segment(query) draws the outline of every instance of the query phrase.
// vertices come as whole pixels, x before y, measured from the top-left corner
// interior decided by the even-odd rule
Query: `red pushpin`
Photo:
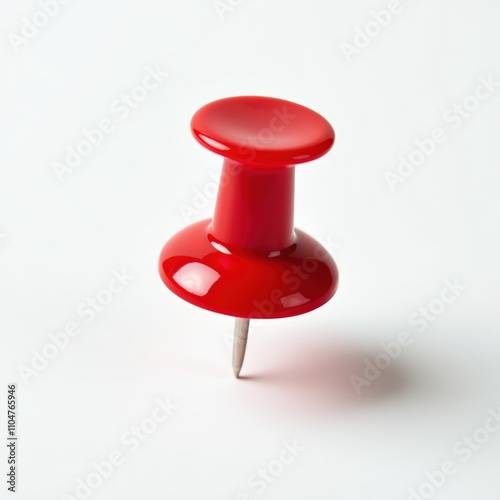
[[[282,318],[306,313],[323,305],[335,294],[338,282],[337,267],[325,248],[305,233],[294,228],[294,165],[317,159],[330,150],[334,141],[334,130],[322,116],[308,108],[288,101],[269,97],[243,96],[223,99],[209,103],[197,111],[190,122],[195,139],[208,149],[225,157],[213,219],[202,220],[187,227],[171,238],[162,249],[159,261],[160,276],[167,287],[181,298],[197,306],[236,318],[233,354],[233,371],[238,378],[244,357],[250,318]]]

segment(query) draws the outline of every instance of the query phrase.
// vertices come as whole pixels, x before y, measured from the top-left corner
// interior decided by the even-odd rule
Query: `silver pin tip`
[[[235,318],[235,325],[233,347],[233,371],[236,378],[239,378],[240,371],[244,360],[249,329],[250,319]]]

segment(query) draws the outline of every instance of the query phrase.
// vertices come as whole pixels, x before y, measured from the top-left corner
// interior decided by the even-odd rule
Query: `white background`
[[[41,8],[36,1],[1,2],[0,77],[0,415],[6,415],[7,383],[18,383],[18,496],[22,500],[76,497],[77,478],[84,479],[115,450],[125,459],[92,494],[93,499],[231,500],[249,498],[377,500],[407,499],[447,458],[458,468],[432,498],[459,500],[499,500],[500,435],[492,434],[467,462],[453,451],[456,442],[480,428],[500,400],[498,185],[500,87],[459,123],[445,121],[444,113],[473,94],[482,77],[500,81],[498,24],[500,5],[493,0],[471,2],[402,0],[400,11],[383,30],[370,25],[376,36],[349,58],[341,50],[387,1],[284,1],[244,0],[219,16],[211,0],[141,1],[72,0],[15,51],[11,33],[20,35],[24,17],[31,19]],[[222,159],[198,145],[189,132],[190,117],[202,105],[216,98],[242,94],[269,95],[296,101],[324,114],[338,135],[332,151],[320,160],[297,168],[296,225],[329,245],[340,270],[339,292],[325,307],[301,317],[268,321],[251,333],[242,380],[233,379],[228,337],[233,320],[186,304],[166,289],[157,275],[157,257],[165,241],[188,223],[212,215],[214,196],[187,221],[181,209],[192,205],[197,190],[211,193]],[[349,377],[363,374],[364,358],[373,360],[383,342],[394,340],[403,329],[411,333],[414,342],[358,396]],[[78,166],[58,180],[52,166],[106,117],[115,128]],[[384,175],[397,170],[400,155],[407,157],[438,126],[446,132],[446,140],[392,191]],[[157,398],[168,398],[179,407],[134,452],[122,442],[123,434],[153,415]],[[31,367],[32,357],[72,320],[82,331],[35,376],[21,377],[19,366]],[[135,278],[88,324],[76,309],[106,286],[114,271],[124,270]],[[410,315],[439,297],[446,280],[456,280],[466,289],[420,332],[408,322]],[[148,69],[157,67],[168,74],[125,119],[112,104],[140,84]],[[247,481],[278,458],[286,440],[306,449],[279,473],[262,493]],[[6,489],[5,417],[0,422],[2,480],[0,498],[14,498]]]

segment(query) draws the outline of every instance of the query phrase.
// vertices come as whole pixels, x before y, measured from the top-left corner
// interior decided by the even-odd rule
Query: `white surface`
[[[245,491],[251,498],[376,500],[407,499],[446,458],[454,461],[459,469],[432,498],[462,500],[500,498],[499,464],[500,435],[494,435],[465,463],[452,451],[456,442],[482,425],[490,409],[500,406],[498,218],[500,89],[455,129],[442,115],[474,92],[481,76],[499,81],[499,2],[401,1],[402,10],[349,64],[341,50],[387,1],[284,1],[244,0],[221,20],[211,1],[74,1],[62,6],[56,16],[17,52],[11,46],[8,33],[19,33],[23,16],[32,17],[39,8],[37,1],[2,2],[0,105],[1,164],[0,177],[0,409],[5,414],[7,382],[19,384],[19,499],[53,499],[75,494],[76,479],[90,475],[93,463],[118,450],[125,460],[90,497],[108,499],[234,500]],[[196,190],[210,189],[213,175],[220,171],[221,159],[198,145],[189,133],[189,119],[197,108],[213,99],[238,94],[272,95],[308,105],[329,119],[338,133],[335,147],[325,158],[297,168],[296,225],[330,244],[342,276],[337,296],[323,308],[305,316],[268,322],[251,333],[242,381],[233,380],[227,337],[232,328],[232,319],[192,307],[167,291],[157,275],[156,261],[163,242],[186,224],[180,207],[191,204]],[[402,329],[413,334],[414,341],[379,379],[357,396],[348,377],[360,372],[363,359],[379,352],[381,342],[395,339]],[[448,139],[392,193],[383,174],[397,168],[399,154],[406,156],[437,127],[443,127]],[[108,117],[115,128],[75,170],[58,181],[51,167],[92,128]],[[83,331],[36,376],[24,383],[18,371],[70,321],[77,321]],[[467,287],[422,334],[408,322],[412,313],[439,296],[446,280],[456,279]],[[153,415],[157,398],[168,398],[179,407],[134,453],[120,439],[124,433]],[[96,317],[77,315],[78,304],[99,292],[122,267],[135,279]],[[114,102],[143,80],[148,66],[170,73],[126,118]],[[306,447],[260,495],[251,476],[280,456],[285,440]],[[193,220],[211,215],[214,199],[210,201]],[[0,498],[11,498],[2,479]],[[5,471],[6,457],[2,451],[0,470]],[[7,432],[2,418],[0,436]]]

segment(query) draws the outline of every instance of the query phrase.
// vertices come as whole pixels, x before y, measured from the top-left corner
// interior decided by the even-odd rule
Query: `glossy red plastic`
[[[330,149],[334,141],[334,130],[323,117],[310,109],[288,101],[266,97],[244,96],[219,100],[208,104],[194,114],[191,125],[193,135],[205,147],[225,157],[213,220],[200,221],[182,230],[167,242],[160,255],[159,270],[162,279],[168,288],[186,301],[209,310],[241,318],[278,318],[306,313],[326,303],[336,292],[338,281],[338,271],[333,259],[319,243],[293,226],[294,165],[318,158]]]
[[[215,312],[243,318],[277,318],[303,314],[319,307],[328,301],[337,290],[338,274],[334,261],[325,249],[311,237],[299,230],[295,230],[294,241],[290,246],[279,251],[272,252],[246,249],[221,242],[210,231],[211,222],[209,218],[189,226],[175,235],[163,248],[160,258],[160,274],[167,287],[181,298],[193,304]]]
[[[222,172],[212,225],[212,230],[215,236],[228,244],[240,246],[244,248],[266,250],[270,251],[282,249],[291,245],[293,241],[294,221],[294,166],[262,169],[238,163],[225,158]]]
[[[293,102],[275,98],[256,96],[237,96],[214,101],[199,109],[193,116],[191,126],[195,138],[207,149],[240,163],[265,168],[298,164],[314,160],[325,154],[333,145],[335,136],[333,129],[329,122],[313,110]]]

